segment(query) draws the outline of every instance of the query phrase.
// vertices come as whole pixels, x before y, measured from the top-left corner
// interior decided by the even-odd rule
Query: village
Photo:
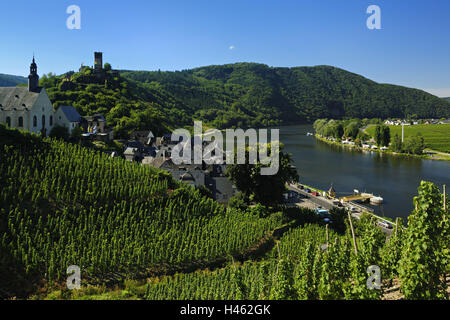
[[[203,160],[201,164],[184,164],[176,165],[171,158],[172,150],[178,142],[172,141],[171,133],[160,137],[154,137],[150,130],[133,132],[128,140],[114,140],[114,131],[107,125],[105,116],[101,114],[96,114],[89,116],[81,116],[73,106],[61,106],[55,111],[45,89],[39,86],[39,77],[37,73],[37,65],[33,56],[28,79],[28,87],[10,87],[0,88],[0,123],[7,125],[8,127],[39,134],[43,137],[47,137],[56,128],[64,128],[70,137],[77,130],[80,135],[80,142],[86,146],[95,146],[96,143],[100,143],[107,147],[113,143],[122,146],[122,150],[101,150],[113,157],[122,157],[127,160],[147,165],[170,172],[174,179],[196,188],[209,190],[211,197],[220,203],[226,204],[237,191],[231,180],[225,176],[226,164],[206,164]],[[101,52],[95,52],[95,64],[94,68],[95,74],[100,80],[105,73],[103,67],[103,58]],[[70,87],[70,78],[63,84]]]

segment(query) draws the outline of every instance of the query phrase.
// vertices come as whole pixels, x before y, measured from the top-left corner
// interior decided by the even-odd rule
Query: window
[[[18,120],[18,127],[23,127],[23,117],[19,117]]]
[[[53,126],[53,116],[50,116],[50,121],[49,119],[50,123],[49,122],[50,126]]]
[[[43,115],[42,118],[42,126],[44,129],[45,125],[45,115]]]
[[[8,127],[11,127],[11,118],[9,117],[6,118],[6,123]]]
[[[35,115],[33,118],[33,127],[37,127],[37,118]]]

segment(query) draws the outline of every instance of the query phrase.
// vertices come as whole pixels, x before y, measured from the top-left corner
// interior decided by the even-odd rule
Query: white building
[[[81,117],[80,115],[74,107],[70,106],[61,106],[56,112],[55,116],[56,118],[56,124],[60,126],[66,127],[68,130],[69,134],[71,134],[74,128],[78,127],[80,125]]]
[[[10,127],[29,131],[35,133],[40,133],[44,136],[47,136],[55,124],[55,113],[51,102],[45,90],[38,85],[39,77],[37,74],[37,67],[34,58],[30,67],[30,74],[28,77],[28,88],[24,87],[8,87],[0,88],[0,123]]]

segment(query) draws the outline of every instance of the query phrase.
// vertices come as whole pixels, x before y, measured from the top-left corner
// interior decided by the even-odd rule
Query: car
[[[391,224],[385,221],[378,221],[377,225],[380,227],[382,227],[387,229],[391,229],[394,227]]]
[[[323,222],[327,224],[331,224],[334,222],[329,218],[325,218],[324,217]]]
[[[311,193],[311,190],[308,188],[304,190],[308,193]]]
[[[321,208],[317,208],[316,210],[316,214],[320,216],[318,217],[325,218],[329,217],[329,211],[325,209]]]
[[[299,185],[299,187],[302,191],[304,188],[304,186],[303,185]]]

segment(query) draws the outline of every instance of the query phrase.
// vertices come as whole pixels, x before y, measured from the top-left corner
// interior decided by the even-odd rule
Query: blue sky
[[[0,73],[27,75],[31,56],[35,53],[40,75],[51,72],[60,74],[70,70],[77,70],[81,64],[93,65],[93,51],[104,51],[104,62],[110,62],[114,68],[138,70],[179,70],[208,65],[241,62],[256,62],[282,67],[325,65],[333,65],[362,75],[375,81],[425,89],[441,96],[450,96],[450,18],[450,0],[390,0],[386,1],[340,0],[165,0],[161,1],[145,0],[112,1],[100,0],[49,0],[25,1],[3,1],[0,5]],[[78,5],[81,9],[81,30],[70,30],[65,26],[68,15],[65,11],[69,5]],[[366,10],[369,5],[378,5],[381,9],[381,30],[369,30],[366,26],[367,15]]]

